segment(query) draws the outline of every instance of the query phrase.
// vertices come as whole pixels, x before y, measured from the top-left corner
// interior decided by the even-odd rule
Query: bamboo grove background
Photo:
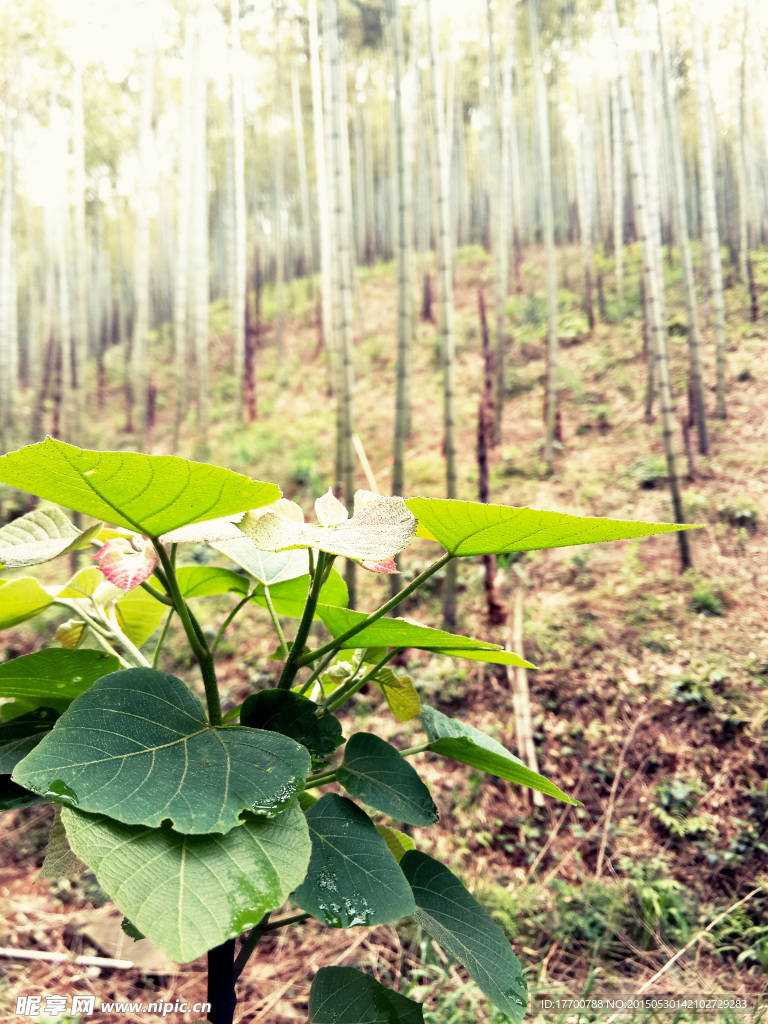
[[[765,245],[768,228],[768,90],[766,79],[767,5],[752,1],[490,0],[483,6],[449,7],[434,0],[328,0],[254,5],[243,0],[169,0],[144,4],[24,1],[5,7],[0,35],[3,182],[0,215],[0,449],[7,450],[49,434],[87,445],[100,419],[113,417],[127,447],[155,446],[210,457],[210,346],[212,310],[226,310],[232,384],[228,416],[245,425],[259,415],[255,376],[261,321],[272,318],[279,383],[292,388],[284,363],[287,295],[300,277],[316,318],[324,381],[336,407],[336,486],[348,504],[354,490],[355,346],[366,330],[358,268],[395,259],[397,284],[396,387],[392,491],[407,491],[406,443],[411,427],[410,360],[416,317],[429,315],[435,291],[443,395],[445,496],[457,496],[453,281],[455,247],[478,243],[492,254],[493,292],[488,318],[493,341],[491,442],[502,435],[507,370],[516,357],[506,300],[527,287],[523,260],[538,246],[545,251],[548,332],[543,457],[551,469],[558,453],[558,285],[564,246],[579,246],[582,307],[589,324],[620,321],[638,261],[647,351],[646,413],[658,408],[675,518],[685,520],[675,464],[682,448],[674,403],[689,403],[686,442],[708,452],[707,416],[727,417],[723,274],[742,281],[750,300],[744,316],[761,315],[750,253]],[[690,365],[688,396],[673,393],[667,361],[663,259],[681,261]],[[716,348],[716,381],[703,380],[701,350],[705,325]],[[152,437],[158,408],[173,409],[170,436]],[[122,408],[105,407],[119,381]],[[680,533],[681,563],[689,565],[685,533]],[[448,580],[445,618],[454,619]]]

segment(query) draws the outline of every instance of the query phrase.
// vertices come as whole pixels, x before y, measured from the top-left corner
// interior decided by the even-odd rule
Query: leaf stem
[[[171,620],[175,610],[172,604],[164,623],[163,628],[155,649],[152,661],[152,668],[156,669],[163,644],[166,638]]]
[[[216,634],[210,646],[211,653],[215,652],[226,630],[240,610],[254,597],[257,587],[252,590],[236,604],[227,616]]]
[[[353,678],[344,684],[331,694],[323,704],[327,711],[332,712],[337,709],[353,696],[368,682],[375,677],[378,672],[394,655],[397,649],[396,648],[387,652],[365,675],[358,679]]]
[[[285,661],[289,654],[289,650],[282,627],[274,608],[270,593],[269,586],[265,583],[263,586],[265,601],[276,632],[280,643],[281,657]]]
[[[312,581],[298,629],[278,683],[278,689],[290,689],[301,663],[300,655],[310,630],[322,585],[326,560],[325,552],[318,551],[317,560],[312,577]]]
[[[270,914],[267,912],[258,924],[253,927],[248,934],[242,941],[240,949],[234,962],[233,973],[233,979],[235,983],[242,973],[248,961],[255,950],[265,930]]]
[[[406,587],[375,611],[368,616],[364,620],[315,650],[310,651],[298,658],[298,667],[302,667],[324,656],[330,651],[338,651],[344,643],[390,611],[416,590],[431,576],[450,561],[454,556],[449,551],[443,556],[421,573]]]
[[[429,742],[408,749],[399,751],[399,752],[402,757],[406,757],[430,750],[430,744]]]
[[[318,774],[317,776],[311,777],[305,782],[305,789],[313,788],[317,786],[329,784],[336,781],[336,769],[332,771]]]
[[[95,639],[105,652],[116,657],[123,668],[127,669],[135,667],[118,653],[109,641],[113,636],[112,631],[108,632],[105,630],[80,609],[64,600],[56,599],[53,603],[67,609],[68,611],[76,613],[88,627],[92,630]]]
[[[308,913],[302,912],[270,922],[264,926],[263,932],[273,931],[283,927],[303,922],[313,916]]]
[[[181,593],[173,563],[162,543],[156,537],[151,540],[162,564],[168,587],[168,591],[173,599],[175,607],[186,633],[189,643],[201,669],[203,680],[210,724],[214,726],[220,725],[222,721],[221,705],[212,653],[199,626],[194,619]]]
[[[173,600],[168,595],[163,593],[145,581],[140,583],[141,588],[148,592],[152,597],[161,603],[173,608]]]
[[[299,691],[299,695],[304,695],[315,681],[326,669],[336,655],[336,650],[332,651],[317,665]]]

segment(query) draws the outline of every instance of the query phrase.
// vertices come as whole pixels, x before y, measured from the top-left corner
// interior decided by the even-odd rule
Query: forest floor
[[[728,420],[709,419],[711,448],[683,489],[687,516],[708,528],[689,532],[694,568],[681,575],[676,536],[532,553],[498,569],[499,595],[508,610],[515,587],[525,591],[525,654],[538,668],[529,679],[540,770],[583,804],[531,806],[527,792],[430,754],[419,764],[442,815],[440,826],[414,831],[419,848],[444,858],[508,932],[536,999],[597,999],[635,992],[693,939],[697,939],[646,994],[746,994],[751,1007],[765,991],[768,968],[768,893],[760,889],[730,913],[723,913],[768,880],[768,637],[764,628],[768,569],[768,403],[765,388],[768,321],[749,323],[743,287],[728,291]],[[623,318],[611,297],[605,321],[590,336],[573,290],[561,289],[563,443],[551,476],[542,464],[545,304],[539,255],[522,266],[526,292],[510,297],[507,392],[501,441],[492,452],[491,501],[582,514],[662,522],[672,518],[658,421],[645,422],[642,323],[635,283],[628,290]],[[258,358],[258,420],[245,429],[232,424],[226,313],[212,309],[212,399],[211,460],[275,483],[306,508],[333,482],[334,411],[313,308],[299,283],[286,322],[283,365],[278,373],[272,322],[264,324]],[[309,984],[317,967],[331,963],[364,966],[426,1004],[428,1024],[502,1023],[467,976],[413,927],[333,931],[311,923],[266,939],[242,976],[239,1021],[278,1024],[305,1020]],[[120,956],[119,947],[94,933],[95,921],[111,914],[92,878],[35,882],[50,818],[46,807],[5,814],[0,845],[0,946]],[[387,494],[393,430],[396,314],[393,268],[388,265],[360,271],[365,335],[356,347],[356,425],[380,491]],[[16,995],[94,993],[98,1000],[203,1000],[205,961],[179,967],[155,962],[131,971],[0,961],[0,998],[13,1014]],[[482,374],[477,289],[481,284],[492,307],[491,266],[479,247],[459,251],[456,270],[459,497],[477,501],[476,432]],[[470,721],[515,749],[510,683],[488,666],[411,652],[407,666],[424,700]],[[413,429],[406,465],[407,494],[443,494],[442,415],[436,327],[421,322],[413,359]],[[233,626],[219,673],[233,705],[274,674],[274,641],[266,618],[256,609]],[[511,645],[507,628],[486,622],[480,560],[461,563],[458,632]],[[678,266],[667,268],[672,377],[681,413],[688,372]],[[150,451],[169,452],[173,406],[168,340],[156,342],[158,398]],[[361,695],[354,723],[409,747],[418,727],[396,723],[375,693]],[[3,635],[5,657],[33,651],[55,618],[47,615]],[[89,447],[132,447],[115,412],[93,423]],[[403,614],[440,626],[440,579]],[[648,1013],[618,1020],[756,1020],[760,1014]],[[533,1011],[531,1021],[608,1021],[606,1011]],[[357,606],[374,608],[387,583],[364,574]],[[714,341],[705,329],[707,404],[714,411]],[[415,573],[435,548],[421,541],[408,550],[404,570]],[[96,1016],[100,1024],[161,1019],[127,1010]],[[120,408],[120,367],[115,359],[108,409]],[[210,599],[211,621],[222,618],[227,599]],[[195,680],[190,666],[179,659],[163,666]],[[191,426],[179,454],[192,456],[196,440]],[[577,290],[575,252],[562,256]],[[759,262],[760,287],[768,290],[768,262]],[[192,1021],[194,1014],[172,1013],[168,1019]]]

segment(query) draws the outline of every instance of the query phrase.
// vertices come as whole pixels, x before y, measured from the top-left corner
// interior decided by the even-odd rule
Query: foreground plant
[[[50,801],[57,805],[43,876],[69,874],[83,861],[125,916],[124,928],[183,964],[208,951],[211,1024],[231,1024],[237,979],[265,933],[314,918],[333,928],[378,925],[411,916],[465,967],[487,997],[514,1021],[521,1021],[528,1001],[523,973],[503,933],[449,869],[425,853],[392,823],[426,828],[438,821],[438,809],[410,759],[428,751],[574,804],[574,800],[483,732],[422,705],[411,680],[386,666],[397,651],[407,647],[492,663],[529,665],[497,645],[385,616],[453,558],[607,541],[679,530],[683,526],[593,519],[527,509],[430,498],[385,498],[359,491],[351,517],[330,492],[315,503],[319,525],[307,524],[300,507],[281,498],[279,488],[224,469],[171,457],[82,450],[51,438],[0,458],[0,481],[99,520],[81,533],[57,507],[38,508],[0,530],[0,564],[9,570],[37,564],[91,544],[98,546],[97,565],[81,569],[63,586],[44,587],[32,576],[0,580],[0,630],[57,606],[70,616],[55,632],[60,645],[0,665],[0,810]],[[216,649],[238,612],[259,604],[273,620],[283,667],[276,688],[260,690],[223,714],[215,667]],[[350,967],[324,967],[312,982],[308,1012],[311,1024],[415,1024],[423,1019],[422,1006]],[[393,572],[393,557],[417,535],[442,545],[445,552],[398,594],[370,614],[347,609],[347,588],[332,563],[341,554],[376,572]],[[379,688],[398,722],[419,718],[426,740],[402,751],[374,734],[357,731],[345,739],[336,712],[369,683]],[[158,669],[172,617],[177,616],[201,672],[205,705],[184,681]],[[215,634],[203,629],[192,606],[205,596],[233,594],[233,606]],[[180,564],[185,543],[208,543],[239,568]],[[311,624],[319,618],[330,637],[316,649],[307,646]],[[280,616],[299,619],[291,640],[284,635]],[[146,643],[161,629],[149,656]],[[336,783],[345,793],[323,792]]]

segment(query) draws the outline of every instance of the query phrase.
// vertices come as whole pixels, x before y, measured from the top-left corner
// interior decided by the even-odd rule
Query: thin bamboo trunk
[[[482,287],[478,287],[478,300],[481,329],[483,363],[484,367],[483,384],[479,403],[477,445],[478,485],[478,497],[480,502],[487,504],[490,500],[489,473],[489,457],[494,417],[493,403],[494,395],[494,379],[493,356],[491,348]],[[482,555],[484,574],[484,589],[488,619],[491,625],[501,625],[506,617],[504,609],[499,600],[496,584],[496,563],[494,554]]]
[[[539,771],[536,751],[534,743],[529,690],[526,667],[519,666],[513,669],[513,704],[515,720],[515,732],[518,755],[535,773]],[[522,656],[524,645],[524,591],[522,585],[518,585],[515,590],[510,635],[510,648]],[[534,806],[541,807],[545,805],[544,794],[534,790],[529,792]]]
[[[181,142],[178,169],[179,193],[176,246],[173,335],[174,339],[175,384],[173,442],[173,451],[178,449],[181,428],[187,413],[189,391],[188,386],[188,340],[189,318],[190,235],[193,217],[193,166],[194,156],[193,119],[194,94],[195,20],[190,6],[185,16],[185,34],[182,87],[181,128]]]
[[[85,377],[88,354],[87,269],[85,218],[85,159],[83,97],[83,64],[79,59],[74,62],[73,75],[73,196],[74,218],[74,268],[75,272],[74,293],[74,349],[72,412],[73,416],[72,431],[83,441],[87,439],[82,430],[87,429],[88,418],[83,416],[86,398],[86,382]]]
[[[274,136],[273,224],[275,251],[275,349],[277,365],[277,380],[284,387],[287,383],[284,346],[284,328],[285,246],[283,216],[285,148],[282,108],[282,58],[281,35],[281,8],[279,0],[275,0],[274,11],[275,41],[275,75],[276,85],[274,107],[276,130]]]
[[[448,155],[442,76],[440,67],[436,26],[432,16],[431,0],[424,0],[429,49],[431,115],[434,147],[438,218],[437,263],[439,306],[439,319],[443,375],[444,447],[446,473],[446,496],[450,499],[457,498],[456,420],[455,401],[455,346],[454,323],[453,264],[451,238],[451,219],[449,203],[450,187]],[[453,559],[446,567],[443,598],[443,619],[447,629],[454,630],[456,621],[456,563]]]
[[[546,434],[544,450],[544,460],[549,471],[553,471],[558,397],[557,383],[559,351],[557,279],[551,173],[551,151],[549,137],[549,121],[545,85],[539,53],[538,10],[539,0],[529,0],[529,14],[532,66],[535,95],[535,106],[539,147],[539,176],[544,240],[546,252],[547,307],[548,311],[548,347],[546,409]]]
[[[207,106],[207,71],[201,29],[201,20],[198,12],[195,29],[193,140],[193,199],[191,232],[192,260],[192,327],[197,375],[196,411],[197,415],[197,454],[202,458],[207,458],[209,450],[208,432],[209,424],[209,365],[208,348],[210,273],[209,266],[208,211]]]
[[[4,171],[2,207],[0,213],[0,453],[4,453],[11,447],[15,433],[15,405],[16,379],[14,372],[16,339],[12,331],[14,318],[12,312],[16,297],[13,287],[13,251],[14,237],[13,233],[15,178],[14,156],[15,112],[11,102],[6,101],[4,141]]]
[[[240,11],[239,0],[230,0],[231,40],[230,54],[231,60],[233,188],[234,196],[233,211],[233,246],[234,282],[230,320],[232,335],[235,389],[235,403],[237,422],[245,422],[245,313],[247,268],[246,263],[246,246],[245,160],[244,139],[243,93],[241,62]]]
[[[672,169],[672,194],[689,330],[690,384],[695,412],[699,450],[701,454],[707,454],[708,444],[705,401],[701,360],[701,336],[696,285],[688,229],[688,222],[685,204],[685,187],[681,135],[672,96],[665,39],[658,0],[656,0],[656,14],[658,21],[664,116],[667,146],[670,152]]]
[[[515,130],[513,91],[513,73],[515,52],[517,0],[507,0],[505,7],[504,48],[502,60],[501,133],[500,141],[501,151],[499,188],[500,192],[499,213],[499,245],[502,261],[500,271],[503,275],[503,308],[497,310],[497,342],[495,375],[496,379],[493,434],[496,443],[500,443],[506,387],[505,374],[507,339],[505,328],[506,318],[506,302],[510,287],[510,248],[512,243],[513,229],[517,231],[519,227],[516,216],[512,222],[511,216],[514,200],[512,193],[512,152]]]
[[[152,135],[152,118],[154,63],[154,51],[147,49],[143,58],[139,129],[139,178],[137,196],[135,255],[135,314],[133,334],[131,368],[133,409],[133,418],[139,450],[144,450],[146,445],[149,384],[149,357],[148,342],[149,318],[150,228],[149,184]]]
[[[623,317],[624,303],[624,209],[625,155],[622,136],[621,109],[617,83],[615,77],[611,82],[612,139],[613,171],[613,235],[615,286],[620,313]]]
[[[706,73],[702,27],[697,6],[694,2],[691,6],[691,19],[699,136],[699,162],[701,179],[704,243],[709,269],[709,286],[715,325],[716,377],[716,413],[719,419],[726,419],[726,346],[724,304],[717,215],[715,199],[714,163],[709,106],[709,81]]]

